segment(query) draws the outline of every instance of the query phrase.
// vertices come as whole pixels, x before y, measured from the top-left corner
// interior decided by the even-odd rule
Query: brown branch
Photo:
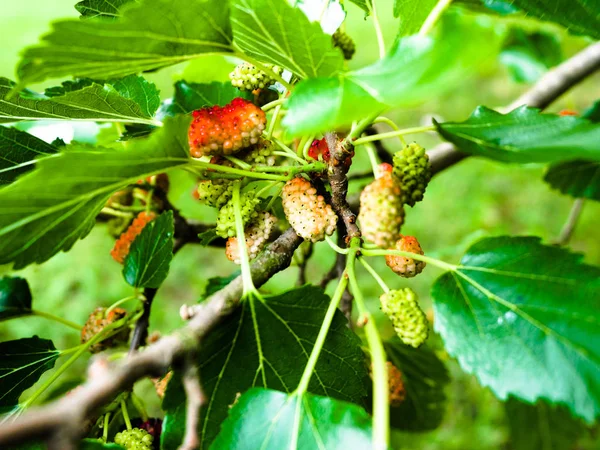
[[[343,142],[338,140],[335,133],[325,133],[325,139],[330,153],[329,172],[329,178],[332,194],[331,204],[333,208],[343,222],[346,233],[345,239],[349,242],[350,239],[361,236],[360,230],[356,224],[356,216],[352,211],[347,201],[348,183],[347,173],[349,166],[346,162],[354,156],[354,148],[349,144],[344,145]],[[341,233],[339,226],[338,233]]]
[[[523,105],[544,109],[564,93],[600,68],[600,41],[589,46],[547,73],[530,89],[503,110],[507,112]],[[443,143],[428,152],[434,175],[469,156],[463,153],[452,144]]]
[[[562,246],[566,245],[570,240],[574,232],[583,209],[584,203],[584,198],[577,198],[574,202],[568,218],[561,232],[559,237],[554,244]]]
[[[187,400],[186,409],[186,429],[182,445],[180,446],[179,450],[197,450],[200,446],[200,441],[198,433],[200,423],[201,409],[206,401],[206,397],[200,383],[199,375],[197,366],[192,355],[188,355],[186,359],[186,364],[183,377],[183,385],[186,395]]]
[[[169,336],[165,336],[155,343],[112,366],[105,373],[96,374],[88,380],[86,384],[68,396],[38,408],[32,408],[12,421],[8,421],[0,427],[0,448],[38,439],[52,440],[54,436],[71,436],[75,438],[81,437],[82,423],[121,392],[130,389],[136,381],[148,376],[163,376],[173,364],[184,362],[187,355],[196,351],[202,338],[209,332],[226,316],[235,310],[240,301],[243,290],[242,278],[238,277],[226,287],[216,293],[200,305],[197,311],[202,313],[196,315],[186,326]],[[254,282],[257,287],[262,285],[276,273],[289,266],[293,253],[303,240],[290,228],[270,245],[264,253],[257,258],[251,267]]]

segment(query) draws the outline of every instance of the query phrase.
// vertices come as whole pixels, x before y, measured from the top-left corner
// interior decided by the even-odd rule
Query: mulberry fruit
[[[254,91],[258,89],[264,89],[274,84],[277,80],[265,72],[248,63],[242,63],[235,68],[229,75],[232,85],[242,90],[250,91]],[[265,63],[264,65],[270,69],[279,76],[283,71],[280,67]]]
[[[425,314],[418,305],[416,294],[408,288],[397,290],[392,290],[382,295],[380,298],[381,305],[384,312],[390,319],[397,334],[404,344],[417,348],[425,342],[428,336],[428,322]]]
[[[121,308],[114,308],[106,316],[106,308],[102,307],[98,307],[91,313],[81,331],[81,343],[85,344],[91,339],[99,333],[107,326],[123,318],[127,315],[127,311]],[[129,335],[129,329],[123,329],[119,333],[92,345],[89,349],[91,353],[97,353],[109,348],[111,348],[127,342]]]
[[[352,58],[355,52],[355,44],[351,37],[340,29],[337,29],[332,36],[332,42],[334,46],[340,48],[344,56],[344,59],[349,60]]]
[[[404,211],[401,199],[401,189],[391,172],[391,165],[383,164],[378,178],[364,188],[360,196],[360,211],[358,217],[363,235],[366,239],[383,248],[388,248],[394,245],[400,234],[400,229],[404,219]]]
[[[388,374],[389,398],[390,406],[395,407],[399,406],[406,398],[406,392],[401,371],[392,363],[388,360],[386,363]]]
[[[321,156],[324,162],[329,162],[330,158],[330,152],[327,144],[324,138],[317,140],[313,140],[310,147],[308,151],[308,156],[313,159],[318,160]]]
[[[152,450],[153,446],[152,446],[154,438],[148,431],[137,428],[132,428],[134,429],[122,431],[117,433],[114,440],[116,444],[123,446],[127,450]]]
[[[245,238],[248,255],[250,260],[254,259],[263,249],[267,243],[274,229],[278,218],[267,212],[260,212],[256,218],[245,228]],[[227,240],[226,247],[226,255],[229,260],[241,264],[238,241],[237,237],[231,237]]]
[[[221,208],[232,198],[233,192],[233,182],[229,180],[204,180],[199,182],[196,192],[196,198],[210,206]]]
[[[393,156],[393,173],[399,182],[402,190],[402,203],[412,206],[417,202],[422,200],[428,183],[432,175],[429,161],[429,157],[425,152],[424,148],[414,143],[408,145]]]
[[[196,158],[208,155],[230,155],[258,142],[259,138],[266,126],[266,115],[261,109],[252,103],[242,98],[235,98],[232,102],[223,107],[215,106],[194,111],[193,115],[194,119],[191,124],[188,133],[191,156]]]
[[[273,166],[276,161],[276,157],[274,154],[274,147],[271,142],[261,139],[257,144],[251,147],[242,154],[240,155],[240,159],[254,166]]]
[[[124,233],[119,238],[116,242],[111,252],[111,256],[118,262],[122,264],[129,253],[131,245],[135,239],[142,231],[147,224],[153,220],[156,216],[153,212],[147,213],[142,211],[134,220]]]
[[[411,278],[421,273],[426,266],[425,262],[414,259],[415,258],[393,255],[386,255],[386,264],[397,274],[405,278]],[[400,239],[396,242],[395,249],[408,252],[424,255],[424,253],[419,243],[415,237],[411,236],[404,236],[400,235]]]
[[[337,216],[329,204],[327,204],[322,196],[317,194],[315,187],[308,181],[300,177],[296,177],[285,184],[282,193],[282,205],[287,219],[298,235],[305,239],[315,242],[323,240],[326,235],[331,235],[335,230],[337,223]]]
[[[226,238],[236,236],[236,230],[233,200],[229,200],[220,210],[216,222],[216,234],[222,238]],[[261,202],[260,198],[255,198],[255,193],[252,191],[240,194],[240,205],[242,221],[244,225],[252,221],[257,217],[258,213],[256,209]]]

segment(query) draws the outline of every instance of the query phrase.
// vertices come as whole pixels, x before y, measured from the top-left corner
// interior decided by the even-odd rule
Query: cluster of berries
[[[235,68],[229,75],[232,85],[240,90],[253,91],[267,88],[278,81],[265,72],[259,69],[253,65],[248,63],[242,63]],[[274,65],[265,63],[264,65],[278,75],[282,73],[283,69]]]
[[[233,199],[230,199],[227,203],[220,208],[216,222],[216,234],[222,238],[226,238],[236,236],[236,229]],[[241,216],[243,225],[245,226],[257,218],[258,214],[257,208],[261,202],[260,198],[255,198],[255,191],[250,191],[241,193],[239,201],[240,203]]]
[[[124,263],[125,259],[129,253],[131,245],[135,239],[142,231],[148,223],[155,219],[156,214],[152,212],[147,213],[142,211],[133,221],[124,233],[123,232],[116,242],[111,252],[111,256],[118,262],[122,264]]]
[[[424,148],[415,143],[411,143],[395,154],[393,158],[393,174],[399,182],[402,190],[402,203],[412,206],[423,199],[423,195],[432,175],[429,161],[429,157],[426,153]]]
[[[282,204],[287,219],[298,235],[307,240],[314,242],[322,241],[326,235],[331,235],[334,231],[336,227],[338,218],[331,206],[327,204],[323,196],[318,194],[316,188],[307,180],[301,177],[296,177],[286,183],[282,192]]]
[[[402,342],[416,348],[423,344],[427,339],[429,330],[427,317],[418,304],[416,294],[408,288],[397,290],[392,290],[383,294],[380,298],[381,308],[391,321],[396,332]]]
[[[152,446],[154,438],[148,431],[138,428],[132,428],[134,429],[122,431],[116,434],[114,441],[117,444],[123,446],[127,450],[152,450],[153,446]]]
[[[334,46],[340,48],[344,56],[344,59],[349,60],[353,57],[356,49],[354,42],[350,36],[340,29],[337,29],[332,36],[332,42]]]
[[[102,307],[98,307],[89,316],[81,331],[81,343],[85,344],[109,325],[123,318],[127,315],[127,311],[121,308],[114,308],[106,314],[107,308]],[[121,330],[116,334],[92,345],[89,349],[91,353],[97,353],[110,348],[126,343],[129,337],[129,329],[126,328]]]
[[[261,135],[266,126],[266,116],[263,110],[249,101],[238,97],[223,107],[215,106],[194,111],[192,116],[194,117],[189,129],[188,134],[191,156],[197,158],[207,155],[230,155],[258,142]]]

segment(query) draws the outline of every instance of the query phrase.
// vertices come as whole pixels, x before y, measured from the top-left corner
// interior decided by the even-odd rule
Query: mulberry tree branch
[[[503,110],[508,111],[524,105],[544,109],[564,93],[598,70],[600,66],[600,41],[589,46],[547,73],[530,89]],[[428,152],[432,168],[432,172],[436,174],[460,161],[468,156],[450,143],[443,143]]]
[[[58,444],[62,450],[68,450],[77,446],[73,442],[81,437],[82,424],[102,407],[114,399],[120,392],[130,389],[136,381],[148,376],[155,377],[164,375],[174,363],[185,363],[186,356],[197,351],[203,338],[225,317],[236,309],[242,296],[242,280],[240,276],[193,310],[196,314],[187,325],[171,335],[163,337],[157,342],[119,362],[111,364],[103,360],[97,361],[93,366],[103,368],[92,370],[93,374],[83,386],[70,395],[38,408],[32,408],[14,420],[3,423],[0,429],[0,448],[38,439],[46,440],[56,448]],[[275,274],[289,266],[293,253],[303,240],[290,228],[269,246],[266,251],[255,260],[251,267],[253,279],[256,286],[262,285]],[[57,436],[62,436],[60,444],[56,442]]]

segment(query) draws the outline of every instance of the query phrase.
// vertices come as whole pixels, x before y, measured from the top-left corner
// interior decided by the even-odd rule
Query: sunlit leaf
[[[0,191],[0,264],[14,262],[14,268],[20,268],[32,263],[41,263],[60,251],[68,251],[77,240],[86,236],[94,225],[96,217],[112,193],[145,177],[187,165],[189,161],[187,138],[188,117],[181,116],[174,119],[167,119],[164,126],[148,138],[132,141],[125,152],[99,148],[92,150],[88,147],[73,145],[63,152],[39,160],[36,169]]]
[[[50,78],[70,75],[82,78],[103,79],[117,78],[190,60],[204,53],[219,52],[232,52],[228,2],[216,2],[209,0],[140,0],[140,2],[124,8],[122,16],[112,21],[93,19],[86,20],[72,19],[54,22],[52,32],[43,36],[41,45],[27,48],[17,71],[20,79],[28,83]]]
[[[119,12],[122,6],[137,0],[83,0],[76,4],[75,7],[79,13],[80,12],[83,17],[88,18],[94,17],[115,18],[119,17]]]
[[[263,62],[271,63],[287,69],[300,78],[304,78],[333,75],[343,69],[343,58],[341,52],[332,45],[331,36],[323,32],[319,23],[310,21],[300,9],[292,7],[286,0],[233,0],[231,4],[231,21],[236,44],[247,54]]]

